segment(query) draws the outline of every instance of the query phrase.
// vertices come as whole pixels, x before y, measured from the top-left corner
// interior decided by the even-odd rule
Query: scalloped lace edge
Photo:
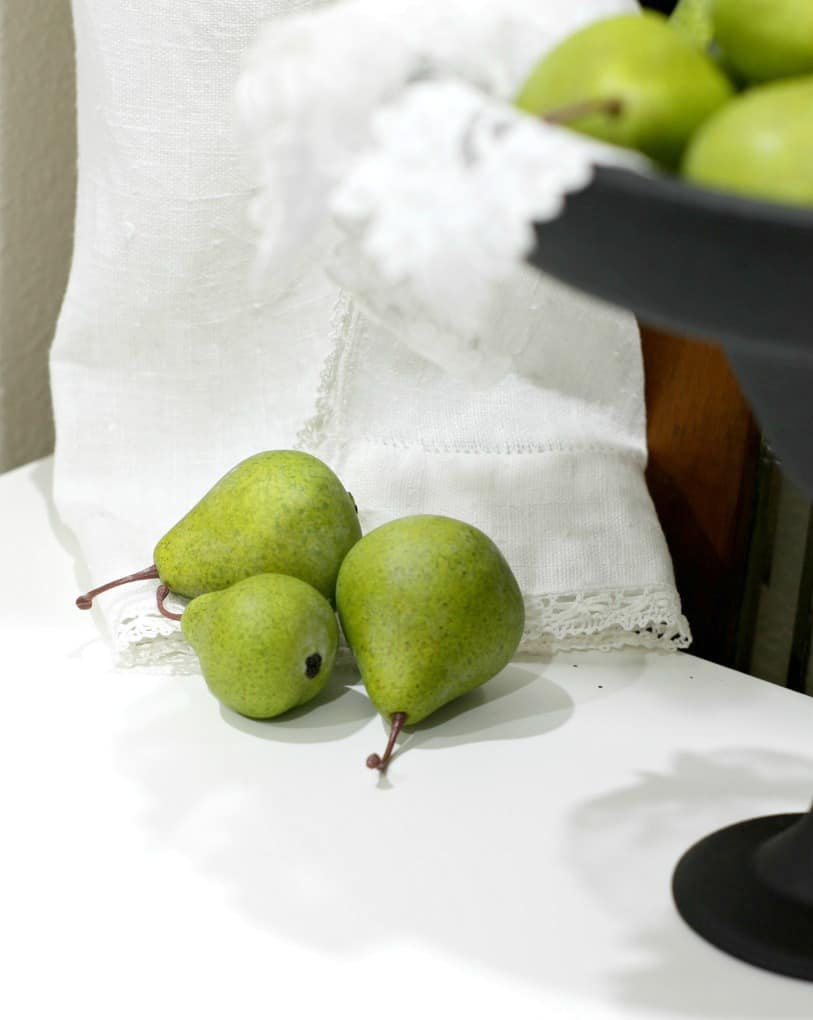
[[[518,652],[530,654],[563,650],[608,650],[626,646],[672,651],[688,649],[692,640],[690,625],[682,612],[678,592],[671,586],[659,585],[627,588],[596,590],[565,594],[526,596],[526,627]]]
[[[294,448],[309,451],[317,449],[323,444],[328,430],[328,425],[336,416],[336,395],[339,390],[339,382],[344,344],[358,326],[359,314],[354,301],[347,291],[340,289],[333,307],[328,337],[328,353],[322,366],[313,415],[306,420],[295,438]]]
[[[608,650],[624,647],[634,647],[667,651],[685,650],[691,643],[691,633],[688,621],[682,613],[677,592],[672,586],[656,586],[610,589],[561,594],[526,596],[526,627],[517,654],[522,655],[580,650]],[[115,641],[118,665],[182,674],[200,673],[197,659],[177,624],[156,614],[143,614],[123,619],[116,630]],[[339,657],[340,662],[352,660],[345,646]]]

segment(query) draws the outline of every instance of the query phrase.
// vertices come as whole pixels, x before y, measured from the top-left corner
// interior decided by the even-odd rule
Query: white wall
[[[76,158],[75,126],[74,54],[69,0],[0,0],[0,472],[47,454],[53,447],[53,428],[48,384],[47,355],[67,277],[72,237]]]

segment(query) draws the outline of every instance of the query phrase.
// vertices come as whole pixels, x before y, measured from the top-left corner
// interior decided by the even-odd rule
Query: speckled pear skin
[[[336,592],[337,609],[344,633],[356,659],[369,697],[383,717],[390,719],[395,712],[406,712],[406,725],[417,723],[450,701],[488,681],[512,659],[524,629],[524,603],[517,581],[499,549],[484,533],[462,521],[438,515],[416,515],[391,521],[370,532],[349,552],[340,569]]]
[[[338,569],[347,552],[362,535],[354,501],[333,471],[318,458],[301,451],[278,450],[259,453],[242,461],[216,483],[190,511],[161,538],[154,549],[154,561],[161,579],[175,592],[190,598],[226,588],[244,578],[264,572],[285,574],[305,580],[332,602]]]
[[[335,613],[325,598],[311,586],[297,578],[267,573],[245,579],[224,590],[201,595],[188,604],[180,620],[183,633],[197,654],[208,687],[218,700],[242,715],[258,719],[272,718],[315,697],[325,687],[333,668],[339,636]]]

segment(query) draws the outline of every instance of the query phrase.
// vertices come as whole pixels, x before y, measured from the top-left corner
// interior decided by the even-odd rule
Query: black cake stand
[[[813,229],[813,211],[747,200],[697,188],[665,176],[647,176],[623,169],[599,168],[592,185],[568,198],[563,216],[537,227],[538,244],[530,259],[533,264],[567,283],[635,312],[644,322],[686,335],[717,341],[723,347],[742,388],[786,472],[813,498]]]
[[[715,341],[722,346],[766,436],[787,474],[813,499],[813,211],[748,200],[694,187],[667,176],[647,176],[623,169],[599,168],[589,187],[568,197],[562,214],[556,220],[536,225],[537,245],[529,260],[538,268],[572,286],[634,312],[643,321],[677,333]],[[679,914],[699,934],[719,948],[758,967],[813,981],[813,809],[806,813],[751,819],[715,832],[687,850],[673,874],[672,891]]]

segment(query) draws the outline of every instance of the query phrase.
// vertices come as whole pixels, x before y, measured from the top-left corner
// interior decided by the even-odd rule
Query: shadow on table
[[[316,704],[266,725],[220,711],[197,678],[181,678],[156,686],[132,704],[115,737],[115,768],[146,793],[140,824],[150,842],[181,856],[216,888],[225,889],[236,910],[260,931],[354,965],[400,945],[419,946],[471,968],[539,989],[561,989],[590,1014],[590,1000],[603,1000],[635,1015],[740,1020],[810,1018],[811,989],[805,984],[766,976],[709,948],[680,922],[668,896],[671,872],[682,851],[713,828],[744,817],[806,807],[813,785],[813,760],[748,748],[679,754],[665,770],[636,774],[626,786],[571,807],[562,822],[563,775],[599,769],[612,739],[594,748],[566,739],[567,722],[582,711],[609,722],[608,700],[636,685],[644,657],[609,658],[600,678],[586,670],[512,663],[500,676],[412,730],[393,768],[392,791],[386,797],[362,765],[368,732],[375,742],[385,733],[352,670],[343,668]],[[584,919],[602,929],[587,945],[612,946],[613,966],[585,954]],[[429,770],[423,752],[443,749]],[[473,754],[470,745],[491,741],[485,753]]]
[[[257,739],[286,743],[312,743],[341,739],[367,724],[376,712],[363,690],[356,688],[357,672],[351,664],[343,664],[335,669],[333,675],[321,693],[310,702],[273,719],[257,720],[245,717],[222,705],[219,709],[222,719],[233,728]]]
[[[551,681],[540,681],[537,671],[512,663],[486,684],[456,699],[413,727],[408,727],[399,737],[392,763],[406,750],[437,750],[474,742],[538,736],[563,724],[572,713],[574,705],[568,693]],[[355,667],[348,663],[339,669],[323,692],[311,702],[272,720],[250,720],[224,707],[220,709],[223,719],[232,727],[260,739],[288,743],[308,743],[339,738],[367,723],[378,714],[365,692]],[[389,724],[380,718],[382,740],[386,740]]]
[[[731,748],[704,755],[687,752],[677,756],[670,772],[641,772],[629,787],[579,806],[569,818],[568,857],[587,887],[608,913],[624,918],[625,927],[637,930],[636,938],[625,947],[633,963],[623,970],[605,974],[608,996],[631,1007],[681,1016],[735,1020],[813,1017],[813,987],[803,982],[777,976],[766,982],[766,973],[732,958],[709,945],[683,924],[673,907],[669,892],[672,871],[683,852],[699,839],[722,826],[759,815],[806,810],[813,790],[813,760],[752,748]],[[639,892],[643,888],[662,890],[657,902],[647,902]]]
[[[42,498],[47,513],[49,524],[56,539],[72,560],[74,572],[77,579],[77,594],[86,588],[87,577],[82,577],[83,560],[78,543],[72,531],[64,524],[55,507],[53,495],[53,458],[49,457],[32,464],[30,472],[30,478]]]
[[[378,952],[415,944],[481,973],[494,973],[532,989],[562,988],[579,999],[596,991],[583,988],[582,934],[563,913],[559,886],[572,864],[561,847],[561,821],[552,829],[546,807],[549,792],[555,797],[566,772],[584,767],[585,743],[558,738],[550,751],[547,743],[578,712],[604,711],[602,704],[636,684],[646,656],[607,657],[606,670],[597,677],[578,656],[553,671],[546,662],[512,664],[493,681],[448,706],[411,732],[392,770],[392,793],[382,797],[375,778],[365,771],[361,752],[371,751],[355,732],[362,726],[376,738],[385,734],[352,669],[343,668],[311,710],[301,709],[271,723],[253,722],[217,708],[198,681],[186,679],[153,689],[131,712],[116,737],[116,767],[147,793],[141,824],[151,841],[178,854],[228,893],[236,909],[261,931],[355,965]],[[491,741],[486,753],[465,755],[465,771],[455,764],[455,749]],[[424,752],[444,749],[427,770]],[[551,855],[565,864],[550,868]],[[593,973],[602,961],[589,961]]]
[[[356,957],[405,940],[438,947],[470,964],[540,980],[538,950],[523,937],[529,913],[543,908],[544,888],[528,890],[526,877],[534,872],[538,844],[548,836],[543,811],[526,810],[523,784],[511,783],[510,753],[528,738],[542,738],[567,722],[575,706],[568,693],[538,670],[513,665],[487,685],[439,713],[437,725],[423,724],[409,736],[417,753],[401,756],[392,795],[381,796],[375,778],[365,770],[361,751],[370,751],[352,731],[372,721],[373,709],[362,690],[347,686],[328,691],[312,713],[291,713],[272,727],[223,712],[232,732],[222,734],[222,718],[195,680],[184,678],[154,689],[133,705],[116,738],[115,768],[147,793],[140,823],[153,841],[188,858],[190,864],[229,889],[239,910],[260,928],[330,955]],[[412,768],[424,750],[459,747],[485,741],[506,741],[484,755],[466,756],[471,765],[462,784],[460,768],[444,768],[440,755],[432,770]],[[374,740],[385,731],[373,722]]]

